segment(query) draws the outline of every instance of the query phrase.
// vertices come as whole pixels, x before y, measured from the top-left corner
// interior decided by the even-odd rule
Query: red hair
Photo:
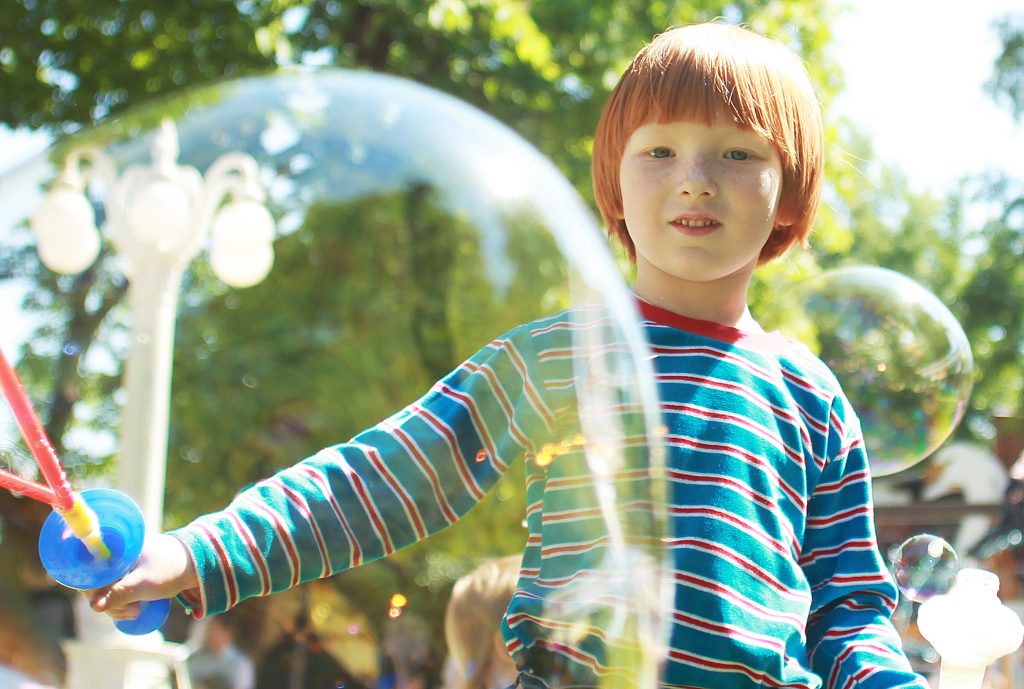
[[[707,23],[673,29],[660,34],[637,55],[616,86],[604,108],[595,136],[592,173],[596,199],[610,236],[617,238],[635,260],[635,248],[624,221],[619,171],[626,143],[635,129],[646,124],[684,120],[709,124],[723,111],[741,126],[747,127],[771,142],[780,154],[783,175],[780,208],[774,230],[760,253],[759,264],[782,254],[794,243],[806,243],[821,194],[824,139],[819,102],[800,58],[781,43],[734,25]]]

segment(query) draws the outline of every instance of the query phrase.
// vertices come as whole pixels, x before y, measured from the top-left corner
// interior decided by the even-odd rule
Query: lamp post
[[[105,186],[106,232],[122,260],[129,283],[128,298],[133,321],[125,377],[128,401],[123,412],[118,470],[118,487],[138,501],[148,529],[161,529],[164,493],[175,316],[183,271],[209,240],[209,257],[214,273],[230,287],[247,287],[258,283],[270,272],[274,257],[272,243],[275,232],[273,219],[263,204],[265,197],[254,158],[242,153],[227,153],[216,159],[203,176],[193,167],[180,165],[177,130],[171,120],[165,119],[154,137],[151,163],[129,166],[118,176],[111,158],[95,145],[72,150],[61,172],[30,221],[42,263],[55,272],[72,275],[89,267],[98,257],[100,241],[92,207],[84,194],[89,181],[98,180]]]

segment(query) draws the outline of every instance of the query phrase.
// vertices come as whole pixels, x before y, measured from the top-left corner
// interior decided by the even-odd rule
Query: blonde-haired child
[[[515,683],[518,672],[515,663],[506,647],[500,628],[503,617],[518,583],[522,556],[518,554],[486,561],[471,572],[458,579],[453,587],[445,615],[445,634],[452,670],[452,686],[448,689],[503,689]]]

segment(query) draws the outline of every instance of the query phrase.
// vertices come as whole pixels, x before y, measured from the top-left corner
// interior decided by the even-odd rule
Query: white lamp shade
[[[219,244],[215,242],[210,249],[210,263],[215,274],[227,285],[237,288],[249,287],[259,283],[269,274],[274,262],[274,254],[272,244],[268,242],[262,242],[254,246],[242,247],[235,247]]]
[[[37,242],[37,249],[41,260],[45,266],[56,273],[67,274],[75,274],[83,271],[91,266],[95,262],[100,250],[100,237],[97,228],[93,227],[80,232],[68,233],[66,237],[50,237],[46,239],[40,238]]]
[[[75,234],[84,233],[90,230],[95,232],[95,214],[92,206],[81,192],[65,187],[57,187],[47,193],[29,222],[31,229],[39,242],[52,238],[64,238]]]
[[[268,210],[261,204],[249,199],[239,199],[227,203],[218,210],[212,225],[212,244],[225,248],[239,248],[272,242],[276,231],[273,218]]]
[[[100,239],[92,206],[81,192],[66,188],[56,188],[47,193],[39,207],[29,221],[30,227],[36,237],[40,258],[45,266],[56,273],[73,274],[83,271],[94,263],[100,251]]]
[[[191,217],[192,200],[184,188],[165,179],[157,179],[136,191],[129,202],[127,213],[129,226],[133,234],[140,240],[156,246],[162,250],[174,248],[181,245],[187,234]]]

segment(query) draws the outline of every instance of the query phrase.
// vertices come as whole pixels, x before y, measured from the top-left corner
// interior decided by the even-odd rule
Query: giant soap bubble
[[[391,606],[392,617],[426,614],[440,587],[503,544],[510,551],[530,542],[521,587],[536,604],[509,622],[520,643],[571,628],[592,630],[576,640],[608,664],[628,665],[618,675],[651,679],[658,663],[649,650],[660,648],[660,601],[635,594],[659,590],[664,521],[657,393],[633,301],[593,217],[557,168],[507,127],[461,102],[411,82],[362,71],[290,71],[222,82],[138,108],[60,141],[49,153],[0,179],[0,208],[32,213],[25,200],[50,183],[69,154],[82,145],[102,148],[117,170],[148,163],[165,117],[174,121],[180,148],[178,163],[205,173],[222,154],[239,151],[254,157],[277,229],[272,269],[262,282],[243,290],[230,289],[213,277],[207,255],[199,254],[184,282],[177,326],[167,503],[169,526],[227,504],[237,489],[332,443],[340,442],[406,408],[461,362],[482,349],[511,354],[463,371],[493,380],[498,415],[515,412],[533,421],[510,431],[522,447],[452,447],[463,469],[434,457],[401,510],[429,522],[469,508],[467,494],[485,495],[490,509],[503,509],[500,526],[453,528],[462,540],[461,550],[445,551],[444,541],[396,554],[381,581],[395,580],[394,568],[411,573],[403,589],[384,593],[373,609],[388,610],[387,599],[400,593],[403,606]],[[588,494],[588,511],[571,525],[590,554],[587,570],[575,578],[551,571],[537,543],[542,521],[533,501],[544,481],[569,483]],[[563,344],[545,351],[543,361],[519,339],[514,350],[502,334],[522,323],[549,317],[535,328],[538,340]],[[102,335],[115,356],[124,352],[122,324],[133,315],[119,310]],[[101,253],[94,299],[118,271],[112,254]],[[512,488],[498,479],[507,464],[526,474]],[[435,618],[428,645],[442,638]],[[504,389],[505,381],[526,375],[515,388]],[[464,520],[488,519],[480,509]],[[383,475],[371,481],[390,491]],[[92,189],[98,208],[104,189]],[[233,242],[249,229],[234,227]],[[606,595],[595,599],[594,581]]]
[[[926,458],[946,440],[963,417],[972,386],[973,362],[970,346],[962,328],[946,306],[922,285],[899,273],[878,267],[858,266],[830,270],[799,285],[800,318],[789,326],[832,368],[861,419],[874,477],[899,473]]]

